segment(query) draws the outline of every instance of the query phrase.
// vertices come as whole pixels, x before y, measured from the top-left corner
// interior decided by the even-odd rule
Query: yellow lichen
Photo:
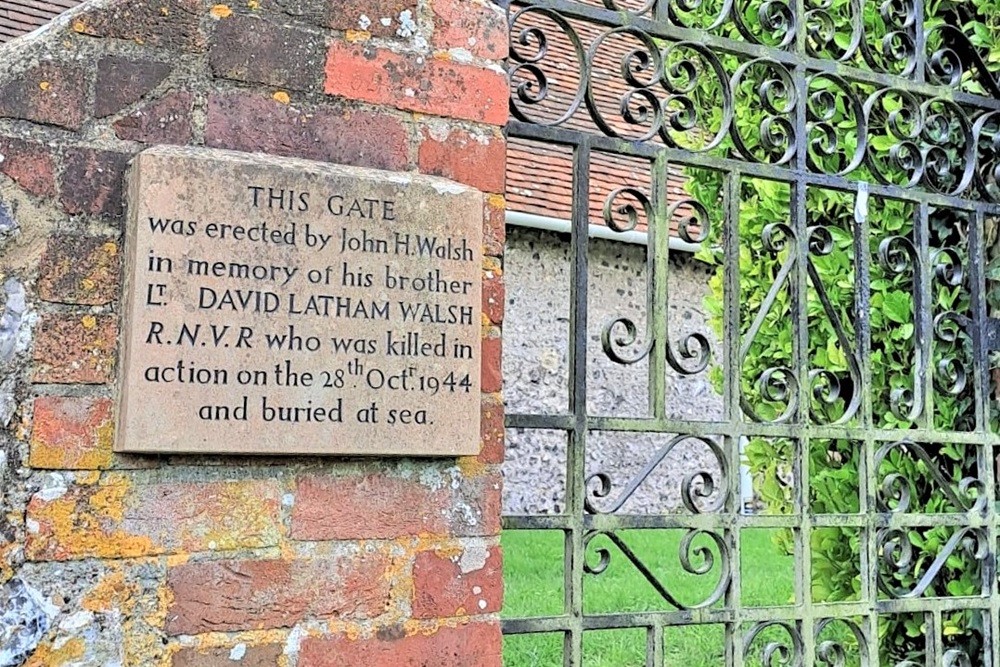
[[[86,315],[81,319],[81,323],[84,328],[88,330],[94,329],[96,325],[96,318],[92,315]]]
[[[345,34],[345,39],[349,42],[354,43],[363,42],[369,40],[372,36],[370,32],[361,30],[347,30]]]
[[[248,8],[255,11],[260,8],[260,4],[258,0],[250,0],[247,4]]]
[[[46,644],[40,646],[23,667],[60,667],[80,660],[85,656],[86,647],[83,639],[76,637],[70,639],[56,648],[52,645]]]
[[[274,100],[280,103],[285,105],[290,104],[290,97],[288,93],[284,91],[277,91],[272,96]]]
[[[222,4],[217,4],[211,8],[210,13],[215,17],[220,19],[224,19],[229,17],[233,14],[232,10],[228,5]]]
[[[39,83],[39,86],[42,91],[47,91],[49,90],[51,86],[50,82],[44,81],[43,81]]]
[[[479,461],[478,457],[472,456],[467,456],[465,457],[459,457],[457,461],[457,465],[459,469],[465,477],[475,477],[483,474],[486,470],[486,465]]]
[[[506,210],[506,204],[505,197],[501,195],[497,194],[489,194],[486,198],[488,204],[492,209],[497,210]]]
[[[78,33],[86,33],[88,29],[85,23],[81,20],[77,19],[77,20],[73,22],[72,27],[73,30]]]

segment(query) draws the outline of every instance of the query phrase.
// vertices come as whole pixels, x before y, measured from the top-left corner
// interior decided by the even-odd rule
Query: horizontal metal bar
[[[596,135],[568,128],[544,126],[512,120],[508,127],[509,136],[546,143],[573,146],[586,144],[596,151],[653,159],[660,153],[666,153],[668,162],[681,165],[737,173],[744,177],[802,183],[808,187],[821,188],[846,192],[858,192],[861,181],[839,176],[798,170],[788,166],[759,163],[731,159],[726,157],[683,150],[651,142],[637,142],[616,138]],[[914,188],[866,182],[865,186],[873,197],[926,203],[932,206],[969,211],[982,211],[993,214],[1000,212],[1000,205],[987,202],[936,193]]]

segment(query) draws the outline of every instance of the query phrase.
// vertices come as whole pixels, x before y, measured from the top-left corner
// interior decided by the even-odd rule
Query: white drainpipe
[[[556,218],[531,214],[515,211],[506,211],[506,223],[511,225],[567,234],[571,233],[572,226],[570,221]],[[589,229],[589,237],[640,245],[648,245],[648,233],[639,231],[617,232],[603,225],[590,224]],[[700,244],[689,243],[672,235],[669,240],[669,248],[673,250],[691,253],[695,253],[701,250]]]

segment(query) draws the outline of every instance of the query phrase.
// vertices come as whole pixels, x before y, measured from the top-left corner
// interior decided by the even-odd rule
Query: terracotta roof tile
[[[31,32],[47,23],[60,14],[80,4],[81,0],[0,0],[0,43],[4,43],[22,35]]]

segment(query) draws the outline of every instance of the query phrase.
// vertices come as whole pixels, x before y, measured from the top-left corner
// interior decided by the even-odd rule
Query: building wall
[[[62,17],[42,33],[0,47],[0,500],[0,638],[0,665],[154,666],[500,665],[501,554],[498,543],[503,437],[500,371],[500,330],[504,305],[502,268],[504,143],[500,129],[507,119],[507,83],[499,63],[507,52],[503,10],[477,0],[253,0],[233,6],[192,0],[95,0]],[[398,171],[418,171],[457,179],[491,194],[484,212],[483,391],[483,451],[479,457],[445,460],[264,459],[127,456],[112,454],[116,366],[119,355],[124,212],[122,176],[135,153],[156,144],[187,144],[284,155]]]
[[[509,226],[505,259],[507,294],[504,369],[508,413],[551,414],[568,411],[570,286],[572,282],[569,236]],[[640,417],[649,414],[647,363],[624,366],[611,362],[600,347],[603,325],[620,317],[632,317],[641,332],[645,329],[647,309],[647,247],[591,238],[589,257],[587,356],[587,402],[590,415]],[[563,433],[546,431],[512,431],[508,435],[504,501],[505,511],[513,514],[561,511],[565,506],[566,439]],[[675,348],[686,335],[700,332],[710,338],[714,364],[721,349],[702,304],[709,293],[710,268],[679,251],[670,259],[668,319],[671,343]],[[621,510],[632,513],[659,513],[676,511],[681,505],[681,485],[685,476],[704,469],[718,481],[719,462],[706,445],[690,439],[679,443]],[[615,486],[610,501],[671,439],[671,435],[597,433],[589,435],[586,456],[588,475],[600,471],[610,473]],[[667,374],[666,412],[671,418],[699,421],[722,419],[722,400],[705,372],[685,376],[672,371]]]

